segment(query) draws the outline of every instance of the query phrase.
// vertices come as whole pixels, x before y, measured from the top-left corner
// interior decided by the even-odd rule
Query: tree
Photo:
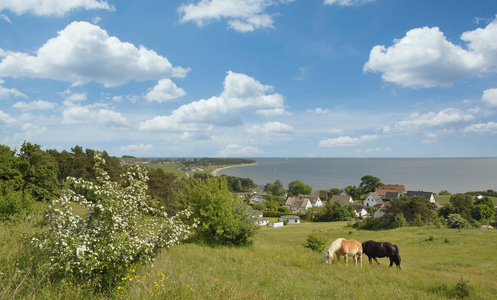
[[[380,180],[380,179],[371,175],[366,175],[361,178],[361,182],[359,186],[359,190],[362,194],[366,194],[371,192],[375,192],[377,188],[383,185]]]
[[[197,238],[203,242],[224,245],[233,245],[237,246],[246,245],[251,243],[251,238],[255,233],[257,227],[245,204],[233,199],[232,195],[227,186],[227,182],[226,178],[220,177],[209,177],[204,180],[194,179],[190,180],[190,185],[182,196],[185,202],[189,203],[192,207],[193,211],[193,216],[199,220],[199,226],[197,230]]]
[[[349,195],[354,199],[356,199],[360,198],[361,194],[360,189],[358,189],[355,185],[353,186],[348,186],[344,189],[347,194]]]
[[[58,167],[57,163],[53,157],[47,153],[41,150],[41,145],[33,144],[25,141],[21,147],[18,160],[16,160],[17,168],[21,173],[23,180],[23,189],[30,190],[36,201],[47,201],[53,199],[59,191],[59,182],[57,178]]]
[[[278,180],[273,183],[274,184],[268,183],[266,184],[264,188],[264,191],[273,195],[278,196],[282,196],[286,194],[286,191],[283,186],[279,180]]]
[[[469,219],[471,215],[470,212],[473,205],[473,198],[468,194],[464,194],[459,193],[452,195],[450,198],[450,202],[452,205],[454,209],[454,213],[458,214],[464,218]]]
[[[483,219],[487,220],[491,219],[494,215],[494,209],[489,207],[488,205],[482,204],[477,204],[479,205],[474,205],[471,210],[471,215],[474,219],[478,220],[482,220]]]
[[[290,196],[306,195],[310,195],[312,192],[312,188],[310,185],[306,184],[299,180],[297,180],[289,183],[288,188],[288,192]]]
[[[415,196],[411,197],[402,197],[394,201],[388,202],[391,204],[385,207],[385,216],[393,221],[397,215],[402,214],[407,222],[412,222],[419,218],[424,222],[430,220],[434,217],[436,206],[428,200],[423,197],[419,196]]]
[[[485,205],[492,209],[494,209],[494,204],[492,200],[488,197],[486,197],[486,196],[476,200],[474,204],[477,205]]]
[[[10,149],[10,147],[4,145],[0,145],[0,182],[7,183],[15,190],[21,190],[23,180],[21,172],[16,168],[17,160],[18,159],[15,155],[15,151]]]

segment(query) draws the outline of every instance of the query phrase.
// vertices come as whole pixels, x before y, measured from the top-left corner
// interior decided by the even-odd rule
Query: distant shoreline
[[[256,161],[255,163],[245,164],[236,165],[228,166],[223,167],[219,168],[216,169],[211,172],[213,176],[218,176],[218,172],[220,172],[222,170],[230,168],[240,167],[256,165],[258,164]]]

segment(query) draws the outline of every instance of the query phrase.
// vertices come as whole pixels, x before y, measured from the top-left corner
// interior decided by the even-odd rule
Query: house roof
[[[433,193],[432,192],[416,191],[407,191],[407,197],[418,196],[424,197],[425,199],[430,200],[431,197]]]
[[[315,190],[313,189],[311,194],[314,196],[318,197],[322,200],[325,200],[325,202],[328,198],[328,191],[326,190]]]
[[[382,198],[387,199],[395,199],[399,198],[399,196],[401,193],[393,191],[386,191],[385,196]]]
[[[285,205],[287,205],[301,208],[305,208],[307,206],[307,202],[310,202],[311,205],[315,205],[320,198],[317,196],[304,195],[300,195],[296,197],[291,197],[287,198]]]
[[[376,200],[377,203],[383,203],[382,198],[375,192],[371,192],[373,193],[370,193],[368,197],[372,197],[375,201]]]
[[[284,215],[286,216],[281,216],[281,218],[282,220],[287,219],[287,220],[291,219],[295,219],[300,220],[300,217],[299,216],[291,215]]]
[[[357,212],[361,212],[364,208],[364,205],[363,205],[359,203],[353,203],[354,210]]]
[[[404,185],[394,184],[386,184],[377,188],[376,193],[381,196],[384,197],[386,192],[388,191],[392,191],[402,193],[405,191]]]
[[[288,197],[286,201],[285,205],[298,208],[306,208],[310,202],[311,201],[307,198],[299,197]]]
[[[343,206],[347,206],[352,203],[350,201],[351,199],[351,197],[349,196],[333,195],[331,199],[332,202],[337,202],[341,205]]]

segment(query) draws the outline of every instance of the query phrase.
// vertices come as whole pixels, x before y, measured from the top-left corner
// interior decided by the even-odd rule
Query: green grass
[[[458,283],[466,283],[469,293],[469,299],[493,299],[497,292],[497,284],[495,280],[495,268],[497,261],[495,246],[497,231],[477,229],[438,229],[431,227],[402,228],[388,231],[357,231],[347,226],[346,222],[306,223],[278,228],[261,228],[256,235],[252,246],[243,248],[212,247],[187,244],[176,246],[160,254],[152,266],[140,266],[130,275],[137,276],[133,281],[123,280],[110,295],[88,292],[85,283],[76,284],[43,280],[40,286],[35,288],[42,275],[23,283],[26,289],[20,289],[21,297],[27,297],[33,290],[37,298],[61,299],[66,298],[77,299],[100,298],[129,299],[445,299],[453,297]],[[352,263],[347,266],[342,263],[324,264],[323,255],[303,247],[308,235],[315,231],[326,240],[327,246],[337,238],[355,239],[361,242],[366,240],[389,241],[399,245],[403,269],[388,268],[388,258],[379,259],[381,265],[370,265],[365,255],[363,259],[363,267],[357,267]],[[0,294],[4,289],[22,247],[19,236],[11,233],[31,232],[33,223],[25,223],[12,226],[0,225],[0,272],[6,273],[0,280]],[[20,261],[19,269],[27,271],[30,260]]]

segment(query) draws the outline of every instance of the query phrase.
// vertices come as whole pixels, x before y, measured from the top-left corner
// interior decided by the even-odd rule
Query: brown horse
[[[333,260],[334,255],[337,254],[337,261],[339,261],[340,256],[344,256],[345,263],[347,266],[348,256],[352,256],[356,265],[359,259],[361,267],[362,265],[362,256],[363,252],[361,243],[355,240],[346,240],[343,238],[339,238],[330,245],[329,249],[325,251],[324,257],[325,259],[325,263],[330,264]]]

